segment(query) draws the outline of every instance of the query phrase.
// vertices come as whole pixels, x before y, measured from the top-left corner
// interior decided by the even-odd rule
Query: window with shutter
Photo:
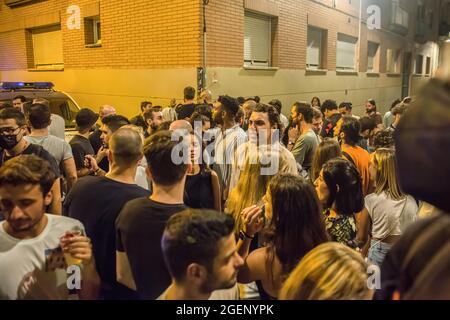
[[[416,58],[416,62],[415,73],[418,74],[423,74],[423,55],[418,54]]]
[[[400,71],[400,58],[401,50],[389,49],[387,51],[387,73],[399,73]]]
[[[61,28],[59,25],[57,26],[48,27],[36,29],[31,30],[32,36],[33,50],[34,62],[35,68],[40,69],[54,68],[63,67],[63,54],[62,35]]]
[[[310,26],[308,26],[307,41],[307,69],[323,69],[322,62],[322,57],[323,51],[322,46],[324,34],[324,30]]]
[[[379,56],[378,54],[379,48],[379,44],[368,41],[368,58],[367,71],[370,72],[378,72],[378,61],[377,61]]]
[[[94,17],[89,17],[84,19],[85,33],[85,44],[88,46],[92,45],[95,46],[100,46],[102,42],[101,39],[101,32],[100,19],[99,15]]]
[[[429,75],[431,74],[431,57],[427,57],[426,60],[426,74]]]
[[[271,18],[267,16],[262,15],[251,12],[245,12],[245,21],[244,44],[244,66],[265,66],[269,67],[271,64]]]
[[[344,34],[338,34],[337,45],[337,53],[336,70],[341,71],[355,71],[356,46],[358,39]]]

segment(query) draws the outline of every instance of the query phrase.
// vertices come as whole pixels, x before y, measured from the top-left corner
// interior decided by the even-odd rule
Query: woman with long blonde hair
[[[370,179],[374,186],[375,192],[365,197],[365,207],[361,215],[360,226],[360,237],[362,242],[366,242],[370,234],[372,235],[371,244],[368,255],[369,260],[376,265],[381,266],[385,256],[392,246],[398,239],[409,225],[417,219],[418,210],[418,206],[414,198],[403,193],[399,185],[397,175],[395,150],[388,148],[379,148],[373,155],[369,167]]]
[[[262,158],[266,156],[278,157],[279,167],[284,168],[282,156],[281,158],[278,153],[255,147],[250,148],[249,152],[246,153],[244,161],[244,170],[240,173],[238,182],[235,188],[231,192],[226,204],[225,212],[233,215],[235,222],[235,228],[238,233],[243,228],[242,213],[244,209],[254,205],[262,205],[262,199],[266,192],[268,186],[271,179],[278,171],[271,175],[269,174],[261,174],[262,170],[267,166],[263,164]]]
[[[367,300],[371,299],[373,292],[368,288],[367,281],[367,264],[359,253],[342,244],[334,242],[328,242],[318,246],[306,254],[290,275],[283,285],[279,295],[279,300]]]

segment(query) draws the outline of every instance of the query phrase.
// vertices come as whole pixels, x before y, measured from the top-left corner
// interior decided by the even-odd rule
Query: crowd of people
[[[81,109],[75,117],[77,134],[68,142],[55,133],[56,116],[51,113],[48,100],[37,98],[31,101],[19,96],[0,110],[0,202],[3,219],[0,223],[0,299],[104,299],[198,300],[279,299],[284,300],[450,298],[448,232],[450,228],[449,181],[449,146],[450,85],[443,80],[432,79],[419,96],[394,101],[385,116],[379,113],[374,99],[367,99],[365,116],[352,115],[352,103],[314,97],[310,102],[293,102],[285,116],[281,100],[275,99],[264,104],[258,96],[236,98],[224,95],[214,100],[208,89],[198,93],[191,87],[185,87],[183,104],[172,99],[168,107],[155,106],[149,101],[141,102],[139,114],[130,119],[117,113],[112,105],[102,105],[97,113],[88,108]],[[69,270],[79,271],[80,285],[72,287],[68,283]],[[434,182],[430,172],[440,172],[441,183]],[[379,287],[369,285],[371,277],[379,277]],[[437,156],[441,165],[432,163]]]

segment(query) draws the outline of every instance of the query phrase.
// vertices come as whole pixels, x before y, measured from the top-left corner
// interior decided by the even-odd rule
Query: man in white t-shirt
[[[237,252],[234,230],[234,219],[229,215],[209,210],[198,210],[188,209],[172,216],[166,226],[161,243],[164,258],[172,278],[172,283],[157,300],[232,300],[239,299],[239,293],[236,282],[238,269],[243,265],[243,260]]]
[[[85,237],[83,225],[79,221],[65,217],[46,214],[45,210],[52,200],[51,188],[55,179],[55,175],[46,161],[34,155],[25,155],[8,160],[0,169],[0,199],[1,211],[5,219],[0,224],[0,300],[5,299],[67,299],[71,297],[85,299],[95,299],[99,289],[99,279],[96,270],[89,238]]]

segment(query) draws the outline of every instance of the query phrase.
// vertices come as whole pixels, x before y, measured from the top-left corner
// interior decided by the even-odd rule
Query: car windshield
[[[59,98],[50,97],[46,97],[50,104],[51,113],[59,115],[64,118],[65,122],[65,127],[71,129],[75,128],[76,124],[75,121],[75,117],[78,111],[78,108],[70,98],[58,97]],[[0,105],[6,103],[12,106],[12,100],[0,100]]]
[[[49,98],[50,104],[51,113],[57,114],[64,118],[66,128],[74,128],[76,124],[75,123],[75,117],[78,111],[78,109],[74,103],[70,99],[66,98]]]

